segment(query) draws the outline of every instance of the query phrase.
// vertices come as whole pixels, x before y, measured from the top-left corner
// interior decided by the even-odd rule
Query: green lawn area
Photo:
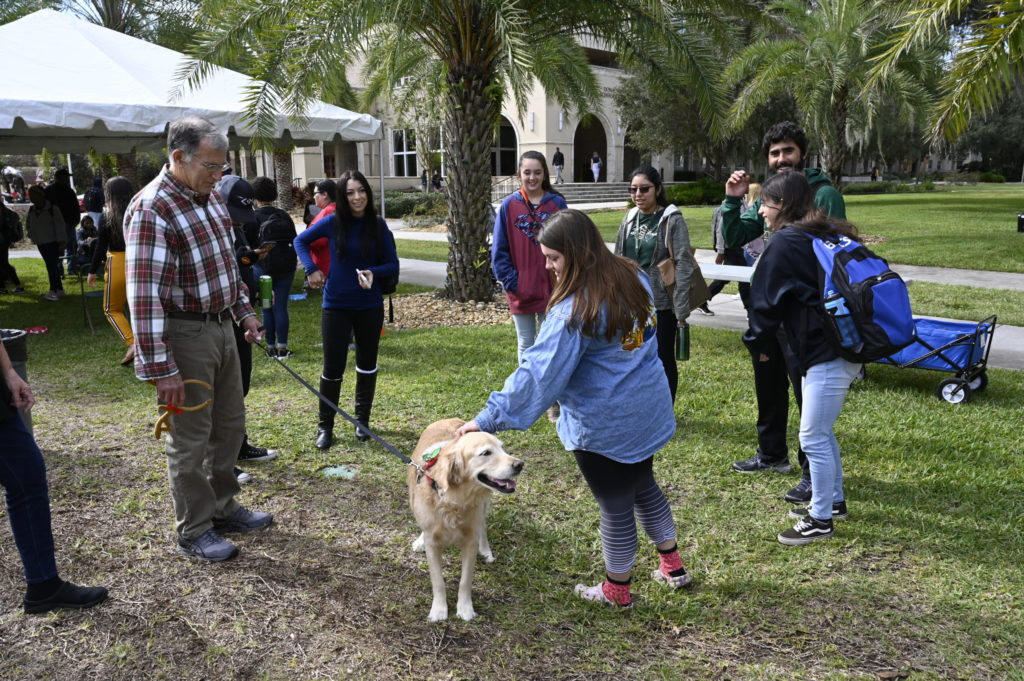
[[[656,456],[655,471],[672,504],[684,560],[696,579],[692,591],[669,593],[647,577],[658,563],[652,546],[642,542],[634,579],[635,608],[627,613],[606,610],[572,596],[575,582],[595,583],[602,574],[597,509],[574,464],[545,419],[526,432],[502,433],[507,449],[527,462],[518,493],[495,500],[490,536],[497,561],[478,565],[474,587],[477,621],[427,624],[430,597],[426,561],[408,547],[418,531],[406,506],[405,467],[377,445],[356,443],[349,428],[339,427],[339,444],[326,453],[314,448],[316,401],[279,366],[257,355],[246,417],[251,438],[282,453],[276,461],[249,467],[257,480],[243,489],[241,502],[277,514],[270,530],[241,538],[241,556],[225,565],[200,566],[176,556],[162,445],[150,435],[156,413],[153,390],[116,364],[123,350],[101,319],[94,334],[84,329],[76,296],[46,304],[34,296],[3,297],[3,327],[49,326],[49,334],[30,337],[28,370],[37,394],[36,433],[47,459],[61,571],[76,581],[111,585],[112,602],[80,613],[24,618],[19,608],[21,573],[9,532],[0,533],[2,604],[0,612],[0,679],[98,678],[417,679],[798,680],[869,681],[890,670],[917,681],[1023,678],[1014,652],[1024,647],[1024,531],[1019,504],[1024,495],[1020,406],[1024,401],[1024,373],[991,369],[989,387],[963,407],[943,403],[932,395],[942,373],[872,366],[868,381],[854,385],[838,424],[850,511],[831,540],[800,548],[782,547],[773,537],[792,522],[780,495],[796,481],[795,475],[736,475],[728,464],[753,453],[755,410],[748,357],[735,332],[693,327],[692,361],[681,363],[677,436]],[[408,453],[423,427],[439,418],[472,416],[515,366],[515,331],[509,325],[391,332],[382,340],[379,391],[372,422],[382,436]],[[292,304],[291,368],[314,383],[321,369],[318,307],[314,298]],[[323,478],[318,470],[329,463],[359,466],[354,482]],[[446,572],[453,604],[458,559],[449,551]],[[23,269],[31,291],[43,282],[41,264]],[[351,367],[343,388],[342,409],[352,409]]]

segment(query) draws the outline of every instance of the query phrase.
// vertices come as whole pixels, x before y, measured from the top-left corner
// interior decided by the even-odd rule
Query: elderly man
[[[732,469],[739,473],[755,473],[769,471],[788,473],[791,469],[786,442],[789,404],[788,385],[791,385],[798,407],[802,404],[801,377],[795,367],[799,365],[780,328],[777,345],[772,352],[753,354],[755,390],[758,406],[758,449],[752,457],[732,463]],[[763,139],[763,149],[770,173],[803,172],[815,193],[815,203],[819,210],[832,217],[846,219],[845,204],[842,196],[820,168],[805,168],[808,149],[808,141],[804,130],[794,122],[784,121],[770,127]],[[761,203],[759,198],[743,212],[742,198],[749,188],[750,177],[744,170],[737,170],[728,178],[721,210],[721,232],[726,248],[737,248],[765,234],[765,223],[759,212]],[[805,504],[811,499],[811,482],[808,463],[802,450],[798,450],[798,457],[803,473],[801,481],[783,496],[786,501],[797,504]]]
[[[235,260],[231,219],[223,198],[213,188],[226,170],[227,137],[205,119],[190,117],[171,122],[168,134],[169,165],[132,200],[125,218],[127,289],[137,348],[135,363],[137,377],[156,383],[158,403],[172,405],[196,405],[213,397],[208,407],[192,412],[174,413],[166,451],[180,552],[212,563],[233,558],[239,549],[219,533],[256,531],[272,523],[271,514],[249,511],[233,499],[240,489],[233,470],[245,430],[242,381],[232,322],[242,327],[250,344],[262,336]],[[212,392],[194,383],[183,383],[196,378],[212,386]]]

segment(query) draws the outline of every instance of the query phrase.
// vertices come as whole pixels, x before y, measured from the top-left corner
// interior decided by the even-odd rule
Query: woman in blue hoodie
[[[576,591],[582,598],[617,606],[631,606],[630,575],[637,549],[636,517],[661,555],[661,564],[651,577],[673,589],[691,582],[677,551],[675,526],[669,504],[653,476],[653,455],[674,436],[675,422],[669,386],[657,354],[653,301],[648,278],[633,261],[611,254],[593,222],[580,211],[564,210],[548,219],[538,238],[549,271],[557,277],[545,320],[535,344],[525,352],[519,368],[508,377],[502,390],[491,394],[484,409],[457,433],[529,428],[554,400],[562,405],[556,430],[567,451],[571,450],[600,508],[606,579],[595,586],[576,585]]]
[[[295,251],[305,270],[311,288],[324,288],[321,321],[324,360],[319,391],[337,405],[348,355],[349,339],[354,336],[356,368],[355,413],[360,425],[367,426],[375,395],[379,342],[384,319],[383,298],[379,283],[380,278],[398,276],[399,265],[394,239],[385,221],[376,215],[371,186],[361,172],[352,169],[338,179],[338,198],[336,212],[316,222],[294,239]],[[316,447],[328,449],[333,442],[334,410],[321,400]],[[318,269],[310,253],[310,245],[321,237],[329,240],[331,262],[328,277]],[[369,440],[369,432],[357,427],[356,438],[361,441]]]

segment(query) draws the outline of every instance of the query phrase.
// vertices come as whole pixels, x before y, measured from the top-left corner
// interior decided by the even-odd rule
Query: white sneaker
[[[43,294],[42,298],[47,301],[53,302],[57,302],[59,299],[58,295],[54,291],[50,291],[45,294]]]
[[[633,607],[632,601],[626,604],[619,604],[608,599],[603,590],[603,582],[589,587],[583,584],[577,584],[574,589],[575,593],[584,600],[598,602],[610,607],[627,609]]]

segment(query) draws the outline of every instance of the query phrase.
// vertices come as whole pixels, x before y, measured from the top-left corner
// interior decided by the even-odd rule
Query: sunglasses
[[[629,194],[645,194],[654,187],[651,185],[646,185],[644,186],[629,186]]]

